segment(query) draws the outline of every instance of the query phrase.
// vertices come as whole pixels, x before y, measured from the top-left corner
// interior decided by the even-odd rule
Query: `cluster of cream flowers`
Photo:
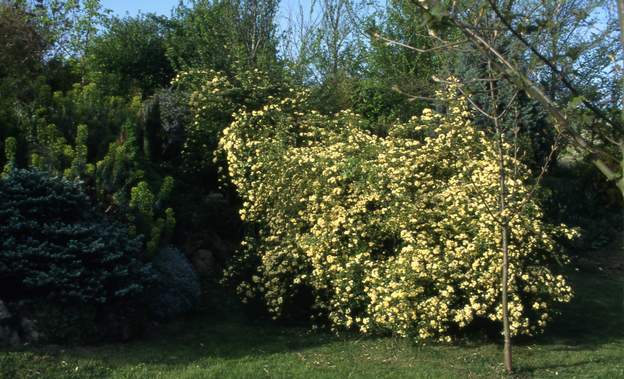
[[[274,84],[267,73],[257,70],[242,70],[230,77],[224,73],[209,69],[194,69],[179,73],[172,81],[172,85],[186,92],[188,105],[192,118],[189,123],[185,125],[185,141],[181,152],[184,171],[192,173],[200,173],[213,168],[214,152],[218,143],[218,137],[223,129],[230,123],[234,112],[240,109],[249,110],[258,108],[272,99],[274,94],[280,91],[279,85]]]
[[[437,95],[449,101],[444,114],[427,109],[421,115],[394,127],[386,138],[363,131],[361,117],[346,110],[331,117],[305,110],[306,94],[276,100],[253,112],[238,112],[220,140],[220,151],[225,155],[230,179],[243,200],[240,217],[256,227],[254,234],[247,237],[225,275],[227,280],[236,280],[238,293],[245,299],[261,298],[276,318],[290,312],[302,293],[313,295],[312,314],[328,320],[333,329],[354,329],[366,333],[389,331],[398,335],[448,340],[453,330],[464,328],[477,319],[502,320],[500,297],[502,256],[499,248],[500,232],[497,209],[499,171],[495,146],[473,123],[465,101],[451,89]],[[551,271],[553,261],[566,261],[556,247],[555,236],[573,237],[574,231],[562,225],[556,226],[543,223],[540,205],[530,199],[523,211],[511,220],[510,265],[510,313],[512,334],[531,334],[541,331],[551,317],[553,302],[568,302],[572,291],[563,277]],[[508,156],[507,163],[517,174],[508,181],[512,202],[526,197],[528,169]]]

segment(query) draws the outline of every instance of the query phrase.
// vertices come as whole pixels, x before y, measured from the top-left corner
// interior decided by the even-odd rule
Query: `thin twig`
[[[445,102],[449,100],[444,99],[428,97],[410,94],[401,90],[398,85],[392,85],[391,89],[396,92],[407,97],[408,97],[408,101],[420,100],[436,102]]]
[[[420,53],[426,53],[460,45],[467,43],[468,41],[466,40],[454,42],[450,42],[446,44],[426,49],[422,49],[406,44],[402,42],[387,38],[377,32],[372,34],[373,37],[381,40],[386,42],[387,44],[400,46]]]

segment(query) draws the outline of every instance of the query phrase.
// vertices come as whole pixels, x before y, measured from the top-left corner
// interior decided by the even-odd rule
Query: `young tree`
[[[458,2],[415,1],[411,3],[428,18],[430,31],[434,37],[440,26],[460,32],[468,42],[464,47],[492,59],[492,67],[510,83],[526,92],[530,97],[539,103],[552,119],[551,125],[576,149],[586,155],[607,180],[613,181],[624,197],[624,129],[620,118],[621,108],[620,102],[621,90],[615,90],[622,75],[613,69],[622,52],[617,48],[616,17],[608,2],[602,1],[577,2],[579,7],[563,12],[565,2],[499,1],[494,0]],[[484,15],[496,19],[498,31],[522,47],[525,53],[519,56],[503,48],[490,44],[483,34],[487,31],[478,21]],[[544,51],[540,40],[546,33],[550,41],[550,51]],[[549,87],[545,88],[541,83],[545,73]],[[605,61],[594,57],[609,57],[612,61]],[[572,16],[576,21],[573,25],[567,24]],[[560,41],[567,42],[561,47]]]
[[[237,28],[239,35],[240,43],[245,47],[245,56],[251,67],[257,67],[259,63],[264,67],[268,67],[276,63],[275,59],[277,55],[277,40],[275,19],[277,14],[279,4],[279,0],[240,0],[238,3],[238,11]]]
[[[485,54],[466,43],[471,41],[463,36],[458,36],[454,29],[436,19],[437,13],[429,9],[428,5],[418,4],[420,8],[428,11],[427,15],[432,18],[424,26],[428,31],[430,41],[426,46],[419,45],[415,46],[395,40],[385,35],[376,35],[377,38],[422,54],[430,53],[438,50],[450,58],[443,60],[452,64],[446,75],[453,74],[459,78],[450,83],[436,79],[447,84],[451,84],[459,90],[481,117],[482,125],[496,142],[499,183],[499,194],[496,206],[487,203],[485,196],[477,191],[476,197],[490,211],[500,227],[500,250],[502,258],[501,277],[501,298],[504,341],[504,359],[505,367],[508,372],[512,372],[511,335],[508,304],[509,288],[509,267],[510,263],[509,245],[512,238],[513,230],[510,226],[514,218],[526,211],[525,206],[536,190],[529,191],[524,197],[509,191],[509,183],[516,180],[518,160],[504,159],[510,155],[517,157],[521,149],[518,138],[521,108],[523,104],[518,99],[525,89],[517,86],[497,70],[497,55]],[[470,26],[464,25],[469,32],[479,31],[482,43],[497,51],[503,51],[509,59],[522,63],[530,49],[521,42],[504,32],[504,23],[495,14],[486,12],[477,7],[473,9],[463,8],[461,14],[470,21]],[[552,161],[558,146],[558,137],[549,145],[549,150],[533,186],[537,186]],[[472,157],[458,157],[457,159],[468,160]]]
[[[490,60],[486,64],[488,76],[482,79],[487,81],[488,92],[487,101],[483,106],[477,104],[472,100],[468,100],[475,110],[487,118],[492,127],[490,133],[494,139],[498,157],[497,161],[498,171],[498,201],[497,208],[490,204],[476,186],[473,185],[477,201],[481,202],[493,215],[500,228],[500,250],[502,258],[501,277],[501,298],[504,344],[504,350],[503,355],[505,368],[508,373],[513,372],[511,331],[509,311],[510,255],[509,245],[513,239],[513,229],[512,224],[515,218],[527,212],[526,206],[535,194],[535,190],[549,166],[558,147],[558,138],[551,147],[550,153],[545,159],[539,175],[535,180],[532,190],[521,196],[510,189],[509,182],[523,180],[518,175],[520,162],[516,159],[510,160],[505,157],[516,156],[520,148],[518,144],[518,105],[516,100],[517,92],[512,95],[508,103],[502,102],[499,86],[500,80],[493,71]],[[461,90],[462,83],[454,83],[466,97],[470,95]],[[458,156],[457,159],[473,159],[476,157]],[[473,179],[468,176],[468,182],[473,183]]]
[[[329,113],[351,107],[350,97],[356,84],[364,69],[364,57],[367,49],[362,34],[358,29],[358,25],[354,21],[354,12],[363,17],[367,9],[364,1],[354,0],[323,0],[318,3],[319,22],[310,47],[311,67],[310,71],[313,76],[313,82],[317,84],[317,92],[316,97],[320,99],[319,106],[324,111]]]

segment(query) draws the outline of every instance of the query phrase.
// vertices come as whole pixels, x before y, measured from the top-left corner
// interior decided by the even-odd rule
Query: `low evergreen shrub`
[[[142,240],[129,236],[127,228],[111,221],[97,212],[79,186],[73,182],[38,171],[14,170],[0,182],[0,299],[13,304],[40,320],[41,332],[51,340],[92,339],[127,337],[132,332],[131,327],[147,289],[155,279],[153,268],[142,260]],[[52,310],[67,310],[61,313]]]

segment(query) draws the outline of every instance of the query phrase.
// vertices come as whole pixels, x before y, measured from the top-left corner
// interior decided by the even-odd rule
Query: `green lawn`
[[[469,341],[453,345],[419,345],[406,340],[387,338],[338,337],[322,333],[312,333],[303,328],[279,326],[204,314],[166,326],[157,335],[131,343],[77,348],[47,347],[0,351],[0,378],[254,378],[489,378],[504,377],[501,362],[501,346],[492,342]],[[515,378],[624,378],[624,283],[617,274],[606,274],[595,270],[583,271],[572,276],[577,294],[574,302],[563,309],[563,314],[544,336],[518,343],[514,350]]]

